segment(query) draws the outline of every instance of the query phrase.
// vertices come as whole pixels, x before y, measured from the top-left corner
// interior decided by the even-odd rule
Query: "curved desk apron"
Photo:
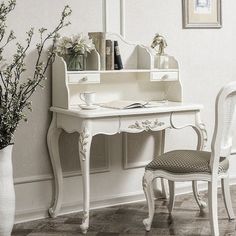
[[[201,121],[200,115],[201,105],[180,103],[176,102],[167,102],[169,103],[159,107],[151,108],[143,108],[124,110],[118,110],[103,108],[95,110],[82,110],[78,108],[68,109],[70,110],[53,107],[50,109],[53,113],[53,118],[48,133],[47,139],[50,157],[52,164],[55,183],[54,199],[53,204],[49,210],[50,217],[56,217],[60,211],[62,200],[63,177],[59,153],[59,137],[62,130],[63,130],[69,133],[78,132],[80,136],[79,139],[79,156],[82,170],[83,190],[83,210],[84,210],[82,223],[80,227],[83,233],[87,232],[89,225],[90,190],[90,176],[89,172],[90,154],[90,149],[93,136],[100,134],[111,135],[122,132],[133,133],[139,133],[145,131],[163,131],[164,136],[164,129],[171,128],[178,129],[190,126],[196,131],[198,138],[197,150],[202,150],[204,147],[207,140],[207,136],[204,124]],[[201,201],[197,191],[196,183],[193,183],[195,195],[198,201],[199,207],[204,207],[205,203]],[[163,142],[164,139],[160,139],[159,142]],[[161,143],[159,147],[165,147]],[[159,151],[163,152],[164,150]]]

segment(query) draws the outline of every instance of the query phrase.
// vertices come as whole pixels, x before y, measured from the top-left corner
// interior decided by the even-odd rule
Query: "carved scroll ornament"
[[[166,123],[162,122],[159,122],[157,118],[155,121],[145,120],[147,121],[142,121],[140,122],[136,121],[135,124],[129,126],[128,128],[142,130],[147,131],[152,130],[156,128],[164,125]]]

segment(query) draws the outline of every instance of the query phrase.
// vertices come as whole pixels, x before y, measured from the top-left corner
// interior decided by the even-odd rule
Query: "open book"
[[[161,106],[167,103],[167,101],[166,100],[156,101],[140,101],[120,100],[116,100],[107,103],[99,104],[101,107],[117,109],[126,109],[139,108],[143,108],[156,107]]]

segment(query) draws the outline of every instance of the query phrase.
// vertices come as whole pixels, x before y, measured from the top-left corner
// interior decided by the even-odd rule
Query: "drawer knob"
[[[82,78],[82,82],[83,80],[84,82],[88,80],[88,78],[89,77],[85,76]]]
[[[162,80],[165,80],[169,78],[169,76],[170,75],[166,74],[162,77]]]

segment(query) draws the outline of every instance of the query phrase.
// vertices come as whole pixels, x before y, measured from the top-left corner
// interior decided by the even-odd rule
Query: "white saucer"
[[[99,108],[99,106],[97,105],[91,105],[89,106],[85,104],[79,104],[80,108],[86,110],[94,110]]]

